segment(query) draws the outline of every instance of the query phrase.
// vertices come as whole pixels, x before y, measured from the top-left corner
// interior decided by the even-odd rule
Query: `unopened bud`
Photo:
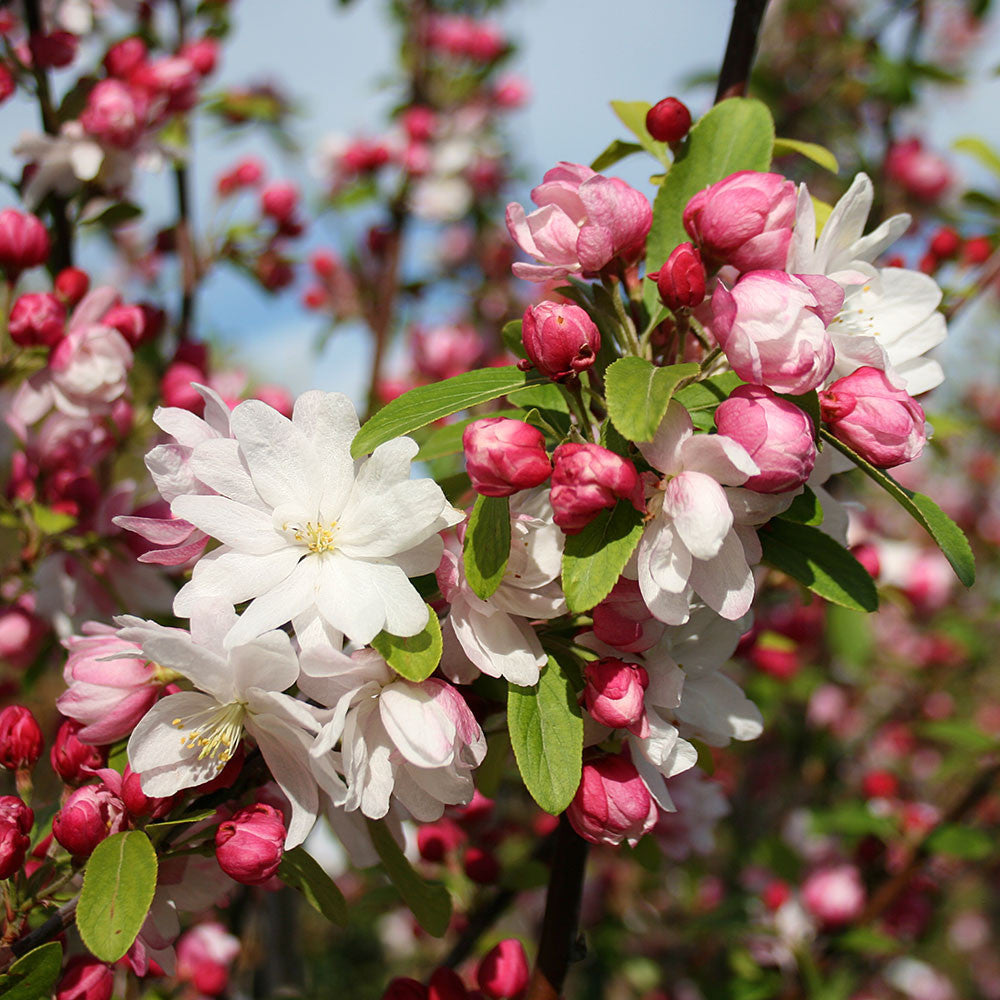
[[[250,885],[259,885],[269,880],[277,871],[281,861],[286,830],[281,812],[265,803],[257,803],[240,810],[218,827],[215,838],[216,858],[223,871],[236,881]]]
[[[90,282],[89,276],[79,268],[69,267],[59,272],[55,277],[54,286],[56,294],[61,297],[68,306],[75,306],[86,294],[89,288]]]
[[[496,417],[480,419],[466,427],[463,433],[466,467],[474,489],[483,496],[502,497],[540,485],[550,476],[551,466],[542,432],[524,421]]]
[[[105,765],[107,749],[82,743],[76,735],[84,724],[68,718],[60,725],[50,751],[50,759],[54,770],[67,784],[76,785],[88,780],[92,775],[92,771]]]
[[[647,130],[654,140],[667,143],[675,143],[681,141],[691,128],[692,116],[686,105],[674,97],[667,97],[655,104],[647,113],[645,122]]]
[[[642,738],[648,735],[649,728],[644,709],[644,693],[649,681],[648,674],[642,667],[613,657],[587,662],[584,673],[585,683],[583,698],[588,711],[595,721],[612,729],[625,728]]]
[[[64,306],[56,296],[49,293],[29,293],[20,296],[14,303],[9,318],[9,333],[14,343],[22,347],[41,346],[52,347],[62,339],[65,331],[66,314]]]
[[[564,381],[593,366],[601,343],[600,333],[588,314],[579,306],[546,301],[526,309],[522,324],[522,334],[525,350],[530,360],[540,373],[557,382]]]
[[[656,804],[630,759],[624,755],[609,756],[586,761],[583,766],[581,782],[566,814],[575,831],[583,838],[593,843],[617,846],[625,839],[632,847],[655,826],[658,815]]]
[[[43,740],[40,728],[32,713],[25,706],[13,705],[0,710],[0,766],[11,771],[23,770],[32,768],[40,757],[43,746]]]
[[[656,282],[661,299],[668,308],[675,312],[681,307],[692,308],[698,305],[704,300],[706,289],[706,273],[699,251],[690,243],[682,243],[673,250],[667,260],[658,272],[651,273],[647,276]]]
[[[18,796],[0,796],[0,880],[9,878],[22,868],[30,843],[29,835],[34,821],[33,811]]]
[[[529,975],[528,963],[523,946],[517,939],[504,939],[494,946],[481,961],[476,972],[477,983],[482,991],[492,1000],[508,1000],[517,996],[527,986]]]
[[[124,803],[106,785],[84,785],[72,792],[53,820],[53,834],[56,840],[76,857],[89,857],[98,844],[110,835],[126,828],[127,821]]]
[[[45,227],[36,216],[9,208],[0,211],[0,266],[11,280],[15,279],[21,272],[44,263],[50,252],[50,241]]]
[[[54,1000],[111,1000],[114,984],[114,973],[111,967],[89,955],[77,955],[69,960],[56,988]]]
[[[630,461],[596,444],[568,443],[558,446],[553,454],[554,463],[550,499],[554,512],[554,522],[567,534],[577,534],[603,509],[613,507],[619,499],[627,499],[639,512],[645,509],[641,482],[634,466]]]

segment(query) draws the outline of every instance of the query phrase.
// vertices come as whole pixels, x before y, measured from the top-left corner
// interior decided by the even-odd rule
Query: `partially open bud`
[[[618,846],[625,840],[633,847],[655,825],[658,815],[656,804],[631,761],[626,755],[608,755],[584,762],[581,782],[566,814],[575,831],[582,837],[592,843]]]
[[[523,343],[529,359],[540,373],[557,382],[562,382],[592,367],[601,344],[600,332],[588,314],[579,306],[546,301],[526,309],[522,324]]]
[[[90,282],[89,276],[83,270],[73,267],[68,267],[59,272],[54,279],[54,287],[56,294],[62,298],[69,307],[75,306],[86,294],[89,288]]]
[[[502,497],[540,485],[548,478],[551,472],[551,464],[545,448],[544,435],[536,428],[520,420],[495,417],[480,419],[466,427],[463,433],[466,467],[474,489],[483,496]]]
[[[675,97],[667,97],[656,103],[647,113],[645,121],[646,127],[652,138],[660,142],[671,143],[679,142],[687,135],[692,123],[692,116],[686,105]]]
[[[107,837],[126,828],[127,820],[124,802],[105,785],[84,785],[70,794],[63,806],[53,819],[53,834],[58,842],[76,857],[88,857],[97,845]]]
[[[91,771],[104,766],[106,759],[106,749],[81,742],[77,735],[83,724],[68,718],[60,725],[50,751],[50,758],[54,771],[68,784],[78,785],[91,777]]]
[[[661,299],[666,306],[674,312],[683,307],[692,308],[700,304],[704,300],[706,289],[706,273],[699,251],[690,243],[682,243],[674,249],[659,271],[648,274],[648,278],[655,280]]]
[[[146,101],[142,95],[121,81],[113,78],[99,81],[88,95],[86,107],[80,116],[80,123],[89,134],[108,145],[121,149],[131,149],[141,137],[146,124]]]
[[[50,244],[47,232],[43,224],[36,216],[9,208],[0,211],[0,266],[6,273],[10,280],[14,280],[22,271],[44,263],[49,254]]]
[[[567,534],[577,534],[603,509],[613,507],[619,499],[627,499],[638,511],[644,511],[645,507],[641,482],[633,464],[628,460],[596,444],[569,443],[558,446],[553,454],[554,464],[550,499],[554,512],[554,522]]]
[[[9,319],[9,332],[14,343],[22,347],[39,346],[53,346],[61,340],[65,331],[66,313],[65,308],[57,297],[49,293],[29,293],[20,296],[13,305]]]
[[[284,821],[280,811],[265,803],[257,803],[240,810],[218,827],[215,838],[216,858],[223,871],[236,881],[250,885],[259,885],[269,880],[277,871],[281,861],[286,832]]]
[[[89,955],[77,955],[69,960],[56,988],[54,1000],[111,1000],[114,984],[114,973],[111,967]]]
[[[761,470],[742,485],[746,488],[761,493],[780,493],[796,489],[807,481],[815,464],[817,454],[813,438],[814,430],[809,416],[798,406],[778,396],[765,386],[741,385],[716,409],[715,420],[719,432],[742,445]]]
[[[0,879],[9,878],[22,868],[30,843],[29,835],[34,821],[33,811],[18,796],[0,796]]]
[[[649,681],[647,672],[640,666],[612,657],[605,657],[599,660],[587,662],[584,673],[585,685],[583,695],[584,704],[595,722],[613,729],[625,728],[642,739],[648,735],[649,728],[644,709],[644,693]]]
[[[523,945],[516,939],[506,939],[501,941],[491,949],[481,961],[476,972],[477,983],[486,996],[495,1000],[507,1000],[518,996],[527,985],[529,976],[529,968]]]
[[[923,408],[904,390],[893,385],[884,372],[872,367],[865,366],[835,382],[819,393],[822,417],[836,437],[853,449],[864,459],[879,468],[889,468],[914,460],[921,452],[926,440]]]
[[[32,768],[40,757],[43,746],[43,740],[40,728],[32,713],[25,706],[13,705],[0,710],[0,766],[11,771],[23,770]]]
[[[104,64],[110,76],[126,79],[145,62],[147,55],[147,49],[145,43],[138,37],[133,36],[122,40],[110,47],[104,58]]]

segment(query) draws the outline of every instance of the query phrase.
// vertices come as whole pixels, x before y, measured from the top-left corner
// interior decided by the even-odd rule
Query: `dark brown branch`
[[[180,342],[189,339],[194,321],[195,296],[200,275],[196,250],[192,232],[188,169],[185,162],[177,162],[173,169],[175,193],[177,208],[177,220],[174,227],[175,247],[181,266],[181,296],[177,324],[177,335]],[[186,42],[187,34],[186,17],[183,0],[174,0],[176,27],[176,49],[178,53]],[[186,138],[190,144],[190,131]]]
[[[719,77],[715,99],[715,103],[730,97],[745,96],[752,66],[756,51],[759,31],[768,0],[736,0],[727,46]]]

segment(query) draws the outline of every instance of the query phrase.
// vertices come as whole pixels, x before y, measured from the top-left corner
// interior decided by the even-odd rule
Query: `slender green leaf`
[[[839,605],[861,611],[874,611],[878,606],[878,595],[871,577],[854,556],[831,538],[815,527],[775,518],[759,534],[765,562],[792,577],[820,596]]]
[[[146,917],[156,889],[157,869],[157,854],[143,831],[129,831],[112,835],[97,845],[87,863],[76,915],[78,929],[85,945],[95,956],[106,962],[115,962],[126,953],[134,941]]]
[[[606,396],[610,418],[619,432],[628,439],[635,441],[651,441],[680,382],[699,373],[699,365],[692,363],[675,365],[667,367],[656,367],[650,362],[637,357],[625,357],[617,360],[606,371]]]
[[[5,1000],[38,1000],[52,995],[62,969],[62,947],[57,941],[45,943],[30,951],[13,963],[6,973],[0,976],[0,996]]]
[[[372,641],[371,645],[383,656],[390,667],[402,676],[414,682],[419,682],[426,679],[433,673],[440,661],[443,647],[440,623],[436,612],[428,606],[428,622],[424,629],[415,636],[405,637],[396,636],[382,630]]]
[[[964,860],[981,861],[991,857],[996,849],[994,837],[984,829],[951,824],[942,826],[932,832],[928,839],[927,846],[931,852],[953,856]]]
[[[300,891],[310,905],[330,921],[340,926],[348,926],[348,914],[346,901],[338,888],[327,873],[311,855],[300,845],[288,851],[284,852],[278,871],[278,876],[284,883]]]
[[[839,165],[833,153],[825,147],[815,143],[779,137],[774,140],[773,156],[777,157],[793,153],[797,153],[804,156],[829,171],[835,174],[839,173]]]
[[[512,320],[504,325],[501,331],[501,337],[508,350],[516,356],[523,359],[527,357],[522,338],[522,320]]]
[[[809,487],[805,486],[802,493],[795,497],[790,506],[778,516],[782,519],[808,525],[817,526],[822,524],[824,517],[823,511],[818,499]]]
[[[550,656],[542,669],[538,683],[530,687],[508,686],[508,726],[518,768],[529,792],[540,807],[551,814],[561,813],[571,802],[579,784],[582,770],[583,730],[582,716],[572,684],[557,662]]]
[[[694,125],[677,154],[673,165],[654,202],[652,227],[647,242],[647,271],[657,271],[676,246],[689,239],[682,222],[683,212],[688,202],[697,192],[735,172],[743,170],[768,171],[771,162],[774,140],[774,125],[768,108],[758,100],[744,98],[730,98],[716,105]],[[657,300],[657,290],[654,283],[647,281],[643,297],[651,313]]]
[[[924,722],[917,727],[917,732],[921,738],[941,743],[967,754],[979,754],[997,749],[997,739],[986,734],[971,721],[958,719],[943,719]]]
[[[642,515],[627,500],[620,500],[614,508],[603,511],[580,532],[566,537],[562,566],[562,583],[568,606],[573,613],[582,613],[592,608],[610,593],[642,535]]]
[[[475,503],[468,524],[463,545],[463,558],[467,580],[474,593],[484,600],[494,593],[502,581],[510,555],[511,539],[510,510],[507,497],[490,497],[479,495]]]
[[[958,151],[968,153],[994,174],[1000,177],[1000,152],[980,138],[970,135],[961,137],[953,142],[952,148]]]
[[[76,525],[77,519],[72,515],[58,511],[37,502],[31,504],[31,516],[41,532],[47,535],[55,535],[63,533]]]
[[[611,101],[611,107],[619,119],[636,137],[640,146],[669,168],[672,162],[672,158],[668,145],[653,139],[646,126],[646,116],[651,107],[650,103],[639,101]]]
[[[434,421],[469,408],[548,380],[536,373],[524,373],[515,366],[470,371],[443,381],[415,388],[391,401],[374,415],[359,431],[352,444],[352,455],[356,458],[368,453],[380,444],[411,432]]]
[[[701,410],[713,410],[730,395],[733,389],[744,382],[734,372],[726,372],[719,375],[691,383],[678,390],[674,397],[692,413]]]
[[[963,532],[940,508],[933,500],[925,495],[909,490],[898,483],[885,471],[877,468],[858,455],[848,446],[825,429],[821,432],[824,440],[851,459],[856,465],[887,492],[916,520],[926,529],[948,560],[957,576],[964,586],[971,587],[975,580],[975,560],[969,543]]]
[[[633,154],[644,150],[641,144],[615,139],[591,163],[591,169],[600,172]]]
[[[376,822],[369,819],[367,825],[372,842],[387,875],[422,928],[433,937],[442,937],[447,931],[451,916],[452,904],[448,891],[442,884],[425,881],[413,868],[383,822]]]

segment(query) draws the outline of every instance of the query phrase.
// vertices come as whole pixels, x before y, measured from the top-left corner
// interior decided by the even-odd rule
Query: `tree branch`
[[[751,68],[756,52],[759,31],[768,0],[736,0],[727,46],[719,77],[715,99],[715,103],[730,97],[745,96]]]

